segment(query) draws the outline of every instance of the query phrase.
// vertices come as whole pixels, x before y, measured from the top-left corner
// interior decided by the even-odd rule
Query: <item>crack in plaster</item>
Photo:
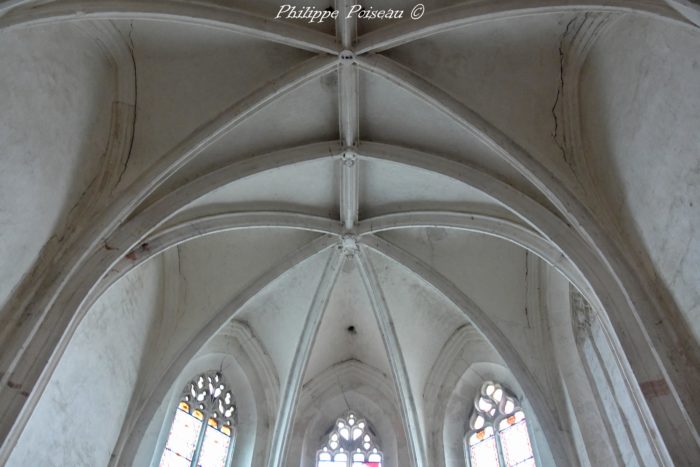
[[[565,83],[566,67],[568,62],[567,58],[567,54],[569,47],[566,46],[567,39],[572,40],[577,37],[579,33],[588,19],[590,13],[584,13],[583,18],[574,33],[570,35],[572,26],[577,20],[581,19],[581,15],[574,16],[566,25],[563,33],[561,36],[558,47],[559,59],[559,83],[551,112],[554,122],[554,128],[552,134],[554,142],[559,149],[564,160],[569,165],[571,165],[567,151],[567,137],[565,129],[560,133],[559,119],[557,110],[561,101],[563,101],[565,88]],[[563,121],[564,115],[561,116]]]
[[[526,249],[525,254],[525,278],[524,282],[525,286],[525,298],[524,302],[525,304],[524,311],[528,329],[532,328],[529,315],[528,302],[528,292],[529,270],[528,260],[529,258],[529,253]]]
[[[128,36],[128,49],[132,64],[133,70],[134,92],[133,113],[131,133],[128,152],[121,172],[115,184],[115,187],[119,185],[126,171],[132,155],[135,137],[137,118],[138,86],[138,75],[136,62],[135,58],[133,36],[133,20],[130,23],[130,28]]]

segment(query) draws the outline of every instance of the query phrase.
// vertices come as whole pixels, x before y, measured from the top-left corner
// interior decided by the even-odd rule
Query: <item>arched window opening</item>
[[[229,466],[234,443],[236,410],[232,394],[225,383],[221,374],[217,372],[201,374],[187,384],[179,401],[159,467],[224,467]]]
[[[375,437],[366,420],[357,418],[354,413],[349,412],[337,420],[328,437],[328,442],[317,452],[317,467],[381,467],[383,457],[381,452],[375,443]]]
[[[536,464],[524,413],[516,397],[497,383],[485,382],[475,399],[473,412],[470,419],[470,429],[465,439],[465,452],[469,467],[536,467]]]

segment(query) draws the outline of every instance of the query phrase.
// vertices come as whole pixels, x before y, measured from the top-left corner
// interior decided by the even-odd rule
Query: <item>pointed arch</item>
[[[289,255],[280,262],[269,269],[252,282],[249,286],[225,305],[206,323],[198,330],[196,334],[170,361],[161,378],[161,384],[156,385],[154,390],[143,398],[143,402],[135,409],[134,413],[138,414],[126,431],[122,431],[112,456],[112,465],[127,465],[131,464],[144,431],[165,395],[186,364],[208,340],[228,322],[236,317],[247,303],[276,280],[304,262],[327,250],[337,244],[336,238],[328,236],[321,236]]]
[[[433,12],[429,12],[418,21],[393,23],[361,36],[358,41],[357,54],[375,53],[396,47],[410,42],[465,26],[496,20],[560,12],[587,12],[591,11],[629,13],[635,13],[675,22],[680,25],[688,25],[681,16],[670,8],[657,2],[638,0],[581,0],[574,2],[563,0],[512,0],[495,2],[475,2],[439,9]]]
[[[295,424],[294,437],[303,441],[296,444],[289,461],[297,465],[313,465],[319,448],[319,443],[335,419],[337,414],[347,410],[354,410],[359,414],[372,414],[372,423],[380,440],[386,466],[395,465],[400,466],[407,465],[409,461],[404,448],[406,440],[395,388],[389,376],[373,367],[358,360],[350,359],[331,366],[305,383],[301,395],[298,414]],[[346,393],[352,394],[356,398],[351,398],[351,405],[346,404]],[[343,400],[341,404],[332,404],[333,399]],[[352,401],[367,401],[359,406]]]
[[[129,186],[124,189],[115,201],[103,210],[84,232],[57,255],[55,262],[59,265],[41,280],[41,287],[44,291],[40,296],[16,297],[15,307],[9,307],[8,313],[29,315],[31,320],[17,319],[21,326],[0,331],[0,341],[12,349],[24,347],[22,341],[31,340],[48,311],[59,299],[60,292],[75,275],[90,268],[91,256],[101,257],[100,246],[109,251],[118,253],[130,249],[135,245],[115,245],[114,232],[123,225],[139,204],[143,203],[163,182],[234,127],[277,99],[312,79],[328,72],[335,64],[335,59],[323,56],[317,56],[306,61],[230,106],[216,117],[199,127],[144,172]],[[272,162],[270,169],[277,164],[268,159],[315,158],[305,153],[300,154],[292,148],[263,156],[252,157],[234,165],[233,171],[240,171],[240,177],[261,171],[260,163]],[[14,372],[21,352],[4,352],[0,357],[0,382],[4,388]],[[148,231],[168,219],[150,207],[150,213],[156,217]],[[107,260],[100,258],[102,264],[96,269],[104,269],[104,263],[114,262],[114,258]],[[332,143],[324,148],[323,154],[333,147]],[[208,188],[200,186],[199,191],[208,192]],[[307,152],[315,152],[312,148],[306,147]],[[181,189],[175,191],[180,195],[184,194]],[[0,424],[0,435],[5,430]],[[139,232],[140,238],[148,232]],[[156,201],[155,206],[163,206]],[[5,407],[0,406],[0,414]],[[184,186],[192,188],[191,183]]]
[[[522,358],[502,332],[486,313],[456,286],[450,281],[428,265],[404,250],[381,238],[372,236],[363,238],[362,243],[378,253],[397,263],[418,277],[456,306],[464,315],[485,337],[498,352],[521,384],[536,411],[543,428],[549,441],[550,447],[556,463],[563,465],[575,465],[575,460],[570,457],[571,447],[560,431],[556,429],[556,418],[545,398],[544,393]]]
[[[398,392],[404,426],[407,434],[412,463],[416,467],[425,467],[428,461],[426,455],[423,431],[415,400],[416,397],[411,386],[408,373],[393,319],[375,271],[361,245],[356,253],[360,273],[376,319],[384,344],[394,382]]]
[[[223,375],[217,371],[209,371],[194,378],[185,386],[178,403],[165,446],[161,455],[161,464],[179,464],[184,461],[199,465],[203,458],[206,465],[217,464],[223,467],[229,465],[234,445],[237,414],[235,398]]]
[[[313,345],[332,291],[345,258],[343,254],[338,252],[332,252],[326,264],[309,309],[296,349],[293,361],[282,394],[282,399],[273,431],[271,452],[268,463],[268,467],[280,467],[284,465],[290,433],[303,381],[304,373],[307,367]]]
[[[238,9],[191,1],[180,2],[169,0],[104,0],[99,2],[79,0],[56,4],[50,3],[29,8],[22,6],[23,0],[14,0],[13,9],[0,18],[0,29],[52,24],[60,22],[90,20],[113,20],[117,19],[162,21],[189,24],[235,32],[293,47],[321,53],[336,54],[339,49],[333,36],[287,22],[272,21],[268,18]]]
[[[581,273],[588,286],[576,285],[583,292],[589,287],[595,294],[587,298],[596,309],[603,311],[611,342],[624,368],[626,388],[635,400],[640,415],[646,422],[650,442],[658,444],[659,450],[664,451],[660,443],[685,443],[689,446],[699,446],[696,441],[700,438],[691,416],[686,410],[698,407],[691,402],[698,398],[692,382],[700,378],[695,361],[697,356],[688,350],[697,346],[684,340],[688,347],[680,346],[681,336],[687,334],[687,329],[654,329],[651,323],[667,323],[658,317],[659,306],[653,294],[643,287],[640,280],[620,252],[604,254],[590,239],[581,235],[577,228],[518,190],[481,169],[470,164],[411,149],[377,143],[361,142],[358,148],[359,156],[377,158],[422,168],[458,180],[491,196],[538,231],[562,252]],[[673,397],[646,401],[638,384],[648,380],[662,380]],[[661,432],[656,424],[666,427],[665,433],[678,431],[678,420],[683,420],[684,427],[674,439],[661,439]],[[590,220],[585,226],[598,230],[594,222]],[[609,240],[597,238],[604,243],[609,244]]]
[[[518,399],[509,390],[498,383],[490,381],[485,381],[475,398],[469,422],[469,430],[465,436],[465,452],[469,466],[480,465],[482,460],[507,466],[524,465],[535,467],[535,457],[526,417]]]
[[[348,467],[355,466],[356,464],[380,467],[383,465],[383,456],[376,439],[376,436],[369,423],[365,418],[358,417],[354,412],[349,411],[339,417],[331,429],[326,442],[318,451],[316,457],[316,467],[341,467],[343,463]]]
[[[594,295],[587,297],[597,309],[605,310],[616,333],[611,336],[616,346],[623,345],[625,349],[638,349],[624,354],[636,368],[643,367],[642,378],[665,378],[668,370],[657,362],[661,356],[653,351],[644,332],[637,331],[641,324],[637,308],[631,306],[628,291],[616,276],[572,227],[537,202],[477,167],[413,149],[378,143],[360,142],[356,150],[359,156],[386,160],[421,168],[453,178],[482,191],[501,203],[541,233],[544,239],[557,247],[581,273]],[[49,354],[59,346],[52,359],[46,356],[45,360],[33,358],[29,378],[19,377],[31,389],[29,398],[20,397],[18,391],[3,386],[2,408],[9,413],[19,413],[26,406],[29,411],[36,402],[38,393],[32,392],[35,387],[43,388],[74,327],[68,327],[68,320],[76,327],[87,308],[81,308],[95,287],[95,283],[101,275],[95,272],[107,270],[123,255],[119,252],[132,250],[145,235],[170,217],[182,206],[213,189],[248,175],[279,166],[339,155],[343,150],[337,142],[328,142],[284,150],[244,160],[204,175],[157,201],[132,218],[113,236],[108,245],[119,250],[106,249],[95,252],[82,272],[83,277],[73,278],[73,284],[65,285],[61,299],[51,301],[60,312],[52,315],[52,319],[65,320],[58,328],[68,328],[64,340],[55,336],[56,321],[43,323],[49,337],[48,341],[36,342],[34,352]],[[653,407],[658,421],[683,419],[687,421],[689,429],[686,433],[693,439],[695,432],[683,406],[676,399],[654,401],[660,407]],[[638,409],[645,419],[653,420],[630,367],[625,366],[627,388],[639,402]],[[652,439],[660,439],[653,422],[650,426]],[[670,384],[669,390],[677,397],[676,389]],[[2,450],[6,450],[11,443],[4,443]],[[585,291],[588,287],[584,284],[578,288]],[[623,358],[622,365],[629,365]],[[13,416],[4,420],[16,420]]]
[[[150,205],[123,225],[100,247],[88,254],[89,248],[83,250],[73,262],[64,265],[68,271],[65,276],[48,277],[56,281],[52,287],[47,287],[46,296],[36,297],[28,304],[28,308],[42,310],[32,317],[34,321],[24,323],[26,330],[7,337],[1,359],[4,373],[0,390],[0,440],[0,461],[8,455],[49,379],[76,328],[93,303],[106,288],[99,284],[113,266],[140,245],[147,234],[168,220],[182,207],[218,187],[245,177],[281,166],[338,155],[340,145],[336,142],[323,142],[257,155],[215,170],[177,189]],[[26,394],[20,394],[19,385]],[[45,336],[35,340],[35,335]],[[112,223],[123,218],[119,216]],[[24,416],[18,417],[21,410]]]

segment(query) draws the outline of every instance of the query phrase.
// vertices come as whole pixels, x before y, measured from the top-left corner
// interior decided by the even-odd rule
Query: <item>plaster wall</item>
[[[592,180],[573,179],[559,143],[557,103],[564,91],[562,46],[573,15],[556,13],[482,22],[409,43],[385,53],[481,114],[558,175],[569,190],[594,192],[596,213],[636,259],[671,295],[697,338],[700,334],[698,223],[698,104],[697,53],[700,37],[698,31],[636,16],[622,16],[592,51],[581,81],[583,128]],[[266,228],[214,234],[181,244],[126,276],[104,295],[80,325],[10,459],[12,465],[106,465],[114,447],[133,429],[131,408],[145,402],[155,412],[141,444],[128,443],[125,464],[148,465],[157,461],[178,393],[195,372],[225,364],[235,382],[242,420],[236,465],[263,464],[279,397],[271,397],[269,380],[286,381],[324,262],[337,248],[295,265],[249,300],[236,317],[246,322],[269,354],[268,383],[256,381],[240,345],[212,347],[200,333],[213,319],[231,317],[233,303],[259,277],[319,234]],[[548,282],[544,298],[532,270],[540,263],[517,245],[484,235],[439,228],[419,228],[380,234],[426,263],[469,297],[500,330],[464,348],[439,389],[432,377],[446,343],[468,319],[417,277],[379,254],[369,253],[396,329],[403,359],[430,454],[444,450],[447,465],[463,465],[462,442],[473,396],[485,377],[502,381],[523,397],[515,373],[549,424],[541,425],[526,402],[541,462],[549,466],[574,444],[583,465],[652,463],[650,442],[630,423],[637,408],[623,389],[623,374],[607,371],[605,363],[620,356],[590,347],[578,355],[572,334],[566,281],[559,277]],[[0,253],[11,259],[0,266],[0,306],[43,248],[55,247],[70,211],[96,173],[104,150],[115,89],[127,89],[92,38],[71,23],[0,33],[8,48],[0,51],[0,95],[12,110],[0,116],[0,139],[7,149],[0,166]],[[286,46],[215,29],[166,21],[116,21],[133,68],[135,112],[133,147],[117,169],[122,187],[132,182],[198,128],[262,85],[283,83],[274,79],[312,55]],[[362,283],[349,260],[340,274],[308,363],[287,464],[308,466],[337,415],[354,408],[375,426],[388,467],[408,466],[407,442],[384,346]],[[134,219],[157,198],[214,167],[290,145],[338,139],[338,75],[330,71],[283,95],[208,146],[136,208]],[[543,195],[472,133],[391,81],[360,71],[358,90],[350,90],[359,104],[359,134],[362,139],[408,145],[484,166],[500,179],[542,202]],[[339,160],[330,159],[271,170],[216,190],[183,210],[178,220],[205,213],[247,209],[286,209],[339,218]],[[481,210],[512,219],[502,206],[483,194],[436,174],[384,162],[359,160],[359,217],[412,209]],[[71,304],[80,279],[105,271],[86,267],[60,296]],[[234,0],[235,4],[271,12],[271,0],[256,6],[246,0]],[[496,354],[496,348],[510,350],[511,369]],[[153,388],[170,391],[166,397],[147,399]],[[38,338],[25,355],[43,355]],[[441,417],[427,393],[439,392]],[[594,430],[607,420],[609,439]],[[429,7],[445,6],[448,0],[428,0]],[[542,433],[549,428],[551,453]],[[362,337],[349,338],[352,324]],[[589,374],[577,367],[589,361]],[[51,250],[41,260],[55,261]]]
[[[115,443],[126,414],[146,349],[148,333],[161,302],[161,266],[159,258],[145,264],[118,282],[94,305],[78,328],[10,457],[7,466],[20,467],[35,465],[63,467],[68,465],[88,467],[108,464]]]
[[[305,375],[305,382],[313,379],[326,370],[344,361],[357,360],[373,367],[390,378],[391,372],[383,340],[377,325],[372,306],[361,278],[355,261],[346,261],[338,279],[338,284],[333,290],[316,339]]]
[[[177,287],[166,292],[177,297],[172,309],[167,311],[171,314],[170,321],[174,324],[158,353],[161,364],[171,360],[215,314],[228,307],[228,303],[240,294],[267,270],[282,261],[284,257],[317,236],[306,232],[293,231],[252,229],[218,234],[195,240],[179,247],[179,254],[177,274],[179,278]],[[229,309],[226,313],[235,311]],[[273,347],[270,351],[275,354]]]
[[[525,267],[526,255],[523,249],[509,242],[479,234],[436,228],[427,229],[413,229],[382,234],[385,238],[418,257],[452,282],[468,296],[494,322],[527,364],[532,371],[539,368],[543,361],[533,345],[533,339],[539,336],[538,325],[526,310],[528,280]]]
[[[376,254],[372,254],[371,259],[387,302],[389,313],[394,322],[401,352],[405,361],[412,389],[423,428],[423,433],[427,435],[431,427],[426,424],[425,402],[422,395],[432,367],[437,359],[441,349],[454,330],[467,322],[466,318],[461,314],[457,308],[399,265]]]
[[[667,290],[681,311],[686,324],[696,339],[700,341],[700,292],[696,286],[700,281],[700,181],[700,133],[696,130],[700,125],[700,32],[696,29],[675,27],[666,23],[638,17],[626,17],[619,20],[594,46],[582,73],[581,104],[588,161],[593,168],[596,188],[601,190],[608,202],[596,204],[598,210],[610,209],[605,221],[618,228],[623,242],[633,253],[635,262],[648,257],[642,265],[656,281],[660,290]]]
[[[557,368],[566,393],[568,419],[571,426],[576,428],[572,432],[577,449],[579,459],[583,465],[620,465],[620,458],[610,438],[603,416],[599,411],[600,406],[584,368],[575,340],[571,315],[571,305],[569,299],[569,282],[559,273],[551,267],[547,267],[544,274],[544,302],[550,317],[550,329]]]
[[[39,253],[53,235],[55,243],[60,243],[67,216],[100,168],[107,143],[112,105],[116,89],[115,70],[98,42],[82,26],[64,25],[6,31],[0,31],[0,100],[2,107],[0,119],[0,256],[4,259],[0,265],[0,310],[11,291],[39,258]]]
[[[193,131],[266,82],[276,77],[309,56],[309,54],[279,45],[224,31],[187,25],[148,21],[119,21],[119,25],[133,53],[135,68],[137,111],[133,150],[122,182],[128,183],[188,136]]]
[[[314,464],[316,452],[328,441],[327,437],[337,418],[349,410],[355,411],[357,415],[366,418],[375,432],[377,444],[384,454],[384,461],[387,467],[397,467],[409,465],[408,452],[397,400],[389,377],[378,372],[370,366],[355,360],[348,360],[328,368],[321,374],[304,384],[300,399],[297,418],[294,425],[287,465],[305,467]]]
[[[191,360],[179,376],[162,402],[147,430],[133,465],[139,467],[158,466],[163,451],[178,402],[187,383],[201,374],[211,371],[220,370],[234,397],[237,411],[237,419],[236,434],[231,467],[255,467],[265,465],[265,442],[256,443],[259,427],[271,423],[264,413],[264,406],[256,401],[255,392],[263,389],[251,384],[250,378],[237,361],[237,354],[231,351],[236,347],[221,341],[208,344],[196,357]]]
[[[326,261],[329,253],[324,253],[299,265],[282,277],[271,287],[263,291],[243,309],[239,319],[247,323],[258,337],[270,356],[282,385],[286,384],[292,363],[297,351],[297,345]]]
[[[571,172],[555,139],[559,124],[551,110],[560,97],[560,44],[568,23],[575,16],[570,13],[551,13],[487,21],[433,35],[390,50],[387,55],[405,65],[484,117],[489,122],[499,128],[535,158],[566,180],[571,178]],[[527,184],[509,168],[496,165],[497,155],[483,161],[485,167],[492,167],[505,174],[519,187],[526,188]],[[471,147],[460,146],[462,159],[472,160],[475,155]],[[435,137],[430,137],[431,144],[439,144]],[[427,116],[431,110],[426,109],[422,115]]]

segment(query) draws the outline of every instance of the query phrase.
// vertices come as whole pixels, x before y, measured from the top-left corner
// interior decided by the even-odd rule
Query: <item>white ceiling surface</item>
[[[437,363],[440,352],[447,341],[458,328],[468,322],[455,306],[413,274],[396,263],[377,254],[371,254],[371,260],[376,271],[386,298],[390,313],[396,327],[400,348],[404,358],[413,392],[416,396],[417,407],[424,421],[424,395],[430,372]]]
[[[574,15],[566,13],[558,13],[487,22],[428,37],[389,51],[388,55],[432,82],[480,114],[489,122],[500,128],[531,154],[551,168],[562,168],[562,156],[552,136],[555,123],[551,112],[557,98],[560,65],[559,44],[567,24]]]
[[[354,262],[346,262],[338,280],[338,284],[332,294],[313,349],[305,376],[305,381],[310,380],[325,370],[340,362],[353,359],[366,363],[390,377],[391,373],[381,334],[378,330],[372,308],[357,267]],[[348,330],[352,326],[354,331]]]
[[[396,163],[369,159],[362,160],[358,168],[360,176],[359,189],[359,208],[360,218],[368,218],[394,212],[403,212],[411,210],[444,210],[466,212],[487,213],[503,218],[515,218],[510,212],[492,198],[482,192],[446,176]]]
[[[91,156],[103,152],[114,73],[71,24],[1,33],[0,101],[10,103],[13,111],[0,113],[0,129],[4,143],[0,199],[21,198],[0,212],[0,255],[13,259],[0,269],[0,304],[32,262],[41,247],[87,183],[98,164]],[[247,94],[313,55],[277,44],[208,28],[147,21],[118,22],[118,26],[133,43],[137,79],[136,134],[122,186],[126,186],[193,130]],[[549,14],[470,26],[401,46],[388,54],[480,112],[542,162],[568,177],[568,171],[552,136],[560,65],[559,39],[571,15]],[[638,76],[645,59],[659,61],[654,67],[668,87],[684,86],[697,95],[697,61],[690,64],[672,52],[692,34],[651,21],[633,25],[663,38],[670,46],[647,57],[646,47],[632,47],[621,34],[600,47],[616,46],[621,52],[614,56],[594,50],[595,69],[614,90],[587,112],[590,138],[612,148],[595,148],[603,161],[613,154],[634,218],[640,212],[666,212],[663,206],[684,206],[638,227],[644,243],[659,260],[667,284],[682,284],[679,299],[685,310],[700,310],[694,284],[698,284],[696,261],[683,263],[682,249],[665,247],[661,239],[695,239],[697,223],[697,161],[684,159],[676,166],[654,156],[669,147],[651,131],[656,117],[625,124],[628,113],[646,114],[633,108],[636,97],[654,92],[630,88],[623,77]],[[177,278],[175,290],[164,286],[161,293],[173,303],[174,331],[157,355],[166,362],[190,341],[201,327],[264,272],[319,235],[307,232],[275,229],[251,229],[206,236],[177,246],[178,261],[167,263]],[[418,228],[380,234],[442,273],[478,305],[518,351],[533,337],[525,311],[527,285],[525,249],[486,235],[433,228]],[[159,189],[152,199],[214,167],[267,151],[319,141],[338,140],[337,80],[334,73],[309,81],[231,130]],[[414,147],[483,165],[508,183],[533,193],[533,188],[479,141],[435,110],[384,79],[362,72],[360,76],[359,136],[364,139]],[[452,304],[409,271],[374,252],[369,255],[393,318],[414,396],[422,395],[430,370],[451,333],[467,321]],[[204,213],[256,210],[285,210],[309,213],[339,221],[339,160],[329,158],[275,169],[228,184],[192,203],[173,223]],[[413,208],[486,212],[515,219],[504,207],[485,194],[445,177],[394,163],[359,160],[359,219]],[[388,357],[354,259],[347,261],[334,287],[302,381],[308,381],[339,362],[355,358],[390,376]],[[328,254],[338,254],[334,248],[295,266],[251,299],[236,318],[247,323],[272,359],[281,382],[287,378],[305,319]],[[94,306],[71,344],[77,346],[93,332],[105,328],[86,329],[108,309],[100,303],[115,300],[120,310],[133,293],[127,288],[145,273],[156,282],[160,273],[152,265],[129,273]],[[679,125],[686,141],[697,133],[697,105],[680,101],[663,110],[662,118]],[[680,181],[692,188],[654,209],[643,211],[645,191],[657,195]],[[645,169],[663,177],[663,185],[653,185],[624,158],[645,157]],[[271,0],[222,2],[268,13],[280,3]],[[57,391],[65,375],[60,368],[46,393]],[[40,405],[29,426],[42,422],[47,409]],[[28,454],[33,438],[22,438],[17,452]],[[104,462],[70,459],[64,465],[100,465]],[[537,367],[538,355],[522,354],[528,366]],[[616,73],[621,54],[630,73]],[[672,147],[675,154],[694,154],[691,148]],[[29,131],[21,125],[28,120],[40,131]],[[589,79],[597,88],[583,92],[597,93],[603,84]],[[608,186],[617,186],[618,177],[611,174]],[[598,138],[607,129],[618,135]],[[108,345],[97,338],[88,345]],[[58,442],[70,443],[70,433]],[[626,150],[621,141],[633,141]],[[446,4],[436,0],[427,7]]]
[[[140,375],[144,355],[151,345],[152,329],[162,305],[163,294],[161,289],[162,265],[159,257],[139,267],[105,293],[92,308],[78,328],[54,374],[8,462],[8,466],[25,466],[29,465],[58,466],[76,465],[85,466],[107,465],[116,439],[127,412],[137,379]]]
[[[533,310],[528,311],[527,291],[528,283],[535,271],[528,271],[526,264],[526,250],[512,243],[482,234],[464,232],[440,228],[426,228],[383,233],[381,236],[423,261],[469,297],[483,313],[507,339],[532,372],[541,372],[544,358],[533,350],[532,342],[541,339]],[[438,309],[450,315],[454,314],[454,308],[442,299],[443,305]],[[431,346],[424,341],[423,346]]]
[[[562,102],[560,74],[563,60],[560,48],[568,23],[577,15],[570,13],[549,13],[483,22],[437,34],[389,50],[383,53],[440,88],[458,101],[475,111],[498,128],[535,158],[567,182],[571,191],[578,191],[572,172],[555,140],[555,132],[560,139],[564,128],[561,119],[555,120],[553,108]],[[509,183],[546,205],[547,201],[529,182],[510,165],[487,148],[470,133],[436,110],[381,78],[362,72],[363,82],[367,82],[366,105],[360,109],[368,114],[373,124],[361,135],[411,146],[473,163],[506,177]],[[409,108],[421,111],[405,111]]]
[[[63,228],[66,215],[85,189],[101,163],[99,156],[104,150],[109,129],[110,103],[115,89],[114,72],[100,47],[77,26],[66,26],[0,32],[0,100],[3,109],[0,113],[0,138],[2,145],[0,186],[0,253],[5,260],[0,268],[0,305],[4,304],[11,290],[36,259],[40,249],[53,234]]]
[[[168,348],[174,351],[191,340],[199,329],[216,313],[227,308],[228,304],[252,285],[256,279],[287,256],[316,237],[317,235],[301,231],[253,229],[216,234],[188,242],[180,247],[179,283],[178,290],[167,293],[178,293],[177,311],[179,316],[177,320],[178,326],[168,342]],[[293,288],[284,290],[297,290]]]
[[[280,381],[283,385],[287,378],[304,322],[317,287],[325,264],[330,253],[324,253],[299,265],[276,281],[261,293],[243,309],[241,315],[238,319],[247,323],[251,328],[269,354],[277,369]]]
[[[131,36],[137,81],[137,122],[132,156],[125,174],[125,182],[130,180],[170,150],[188,134],[223,111],[233,103],[248,95],[263,83],[275,78],[312,55],[306,52],[231,32],[194,26],[141,20],[131,22],[121,21],[115,22],[126,36]]]
[[[322,159],[270,170],[241,180],[213,191],[192,203],[175,220],[211,212],[224,211],[229,212],[239,210],[285,210],[308,213],[329,218],[338,218],[339,193],[337,188],[340,180],[340,172],[337,160]]]
[[[506,174],[512,184],[520,188],[530,185],[507,163],[497,156],[470,132],[433,107],[407,91],[376,75],[362,71],[359,74],[360,97],[360,139],[383,142],[419,149],[431,153],[477,164],[496,173]],[[419,68],[411,63],[407,63],[411,69]],[[423,53],[420,48],[415,53]]]
[[[660,288],[669,291],[685,316],[685,325],[700,339],[700,222],[700,131],[700,105],[696,97],[700,95],[700,60],[699,51],[700,32],[696,29],[673,28],[665,23],[631,17],[620,20],[614,29],[610,29],[593,49],[582,76],[582,110],[584,135],[590,156],[589,163],[598,179],[606,181],[600,185],[609,203],[596,203],[597,208],[609,208],[605,220],[619,227],[625,242],[634,244],[635,250],[646,252],[653,264],[644,264],[645,268],[657,271]],[[636,76],[633,87],[624,76]],[[633,259],[638,261],[647,254],[639,254]],[[643,31],[639,36],[630,34],[635,31]]]
[[[252,210],[263,211],[285,210],[311,214],[332,219],[338,219],[340,171],[338,159],[322,159],[269,170],[240,180],[217,189],[191,203],[168,224],[176,224],[194,217],[223,212]],[[517,221],[517,217],[489,196],[449,177],[397,163],[363,158],[359,163],[359,217],[364,219],[391,213],[418,210],[441,210],[488,214],[501,218]]]

